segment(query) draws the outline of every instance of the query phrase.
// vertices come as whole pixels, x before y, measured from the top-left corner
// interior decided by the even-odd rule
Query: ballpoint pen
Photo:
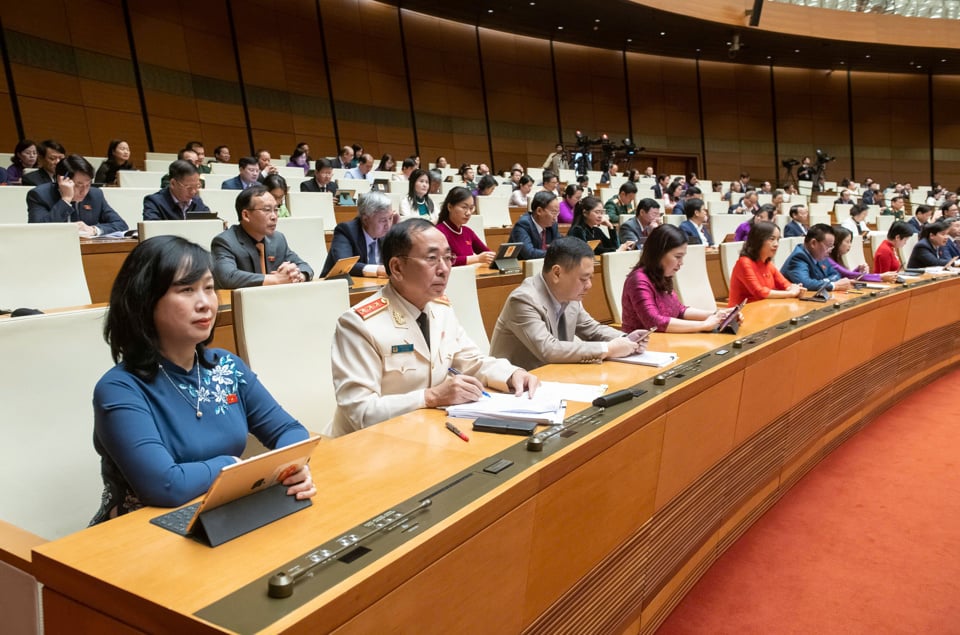
[[[452,375],[461,375],[462,373],[456,369],[451,367],[449,368],[448,369],[448,373]],[[491,397],[491,395],[487,392],[483,390],[481,390],[481,394],[486,397]]]

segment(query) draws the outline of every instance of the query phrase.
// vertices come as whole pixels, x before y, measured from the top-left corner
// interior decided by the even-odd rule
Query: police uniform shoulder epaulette
[[[433,302],[434,302],[448,306],[451,306],[451,302],[449,298],[445,294],[433,300]]]
[[[382,311],[388,307],[389,302],[386,298],[380,297],[363,304],[356,307],[353,309],[361,318],[365,320]]]

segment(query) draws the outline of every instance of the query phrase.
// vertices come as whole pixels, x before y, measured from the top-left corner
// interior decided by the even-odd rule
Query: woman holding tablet
[[[95,430],[94,445],[101,458],[101,470],[105,487],[101,507],[90,524],[96,524],[145,506],[179,506],[206,492],[222,468],[238,461],[250,432],[271,450],[309,438],[307,430],[279,406],[243,361],[227,350],[205,348],[211,339],[219,305],[211,271],[211,256],[205,249],[176,236],[159,236],[138,244],[123,264],[113,285],[104,331],[116,365],[99,380],[94,391]],[[307,466],[282,482],[299,499],[312,497],[316,492]]]
[[[677,227],[666,224],[655,228],[645,242],[637,264],[628,276],[622,292],[622,330],[628,333],[638,329],[649,329],[655,327],[661,331],[677,333],[713,331],[727,315],[730,310],[714,311],[686,307],[680,301],[673,288],[673,278],[682,266],[688,243],[685,233]]]

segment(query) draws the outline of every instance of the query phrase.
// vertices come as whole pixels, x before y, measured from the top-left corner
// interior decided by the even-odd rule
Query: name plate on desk
[[[493,263],[492,267],[504,274],[509,274],[522,272],[518,257],[522,244],[520,243],[503,243],[499,247]]]

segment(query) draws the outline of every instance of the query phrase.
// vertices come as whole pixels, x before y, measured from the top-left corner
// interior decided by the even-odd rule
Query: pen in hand
[[[462,373],[456,369],[451,367],[447,369],[450,375],[461,375]],[[481,394],[486,397],[490,398],[491,396],[487,391],[483,390],[481,390]]]
[[[469,438],[462,432],[451,422],[447,421],[445,424],[445,426],[449,431],[453,433],[465,442],[469,442]]]

